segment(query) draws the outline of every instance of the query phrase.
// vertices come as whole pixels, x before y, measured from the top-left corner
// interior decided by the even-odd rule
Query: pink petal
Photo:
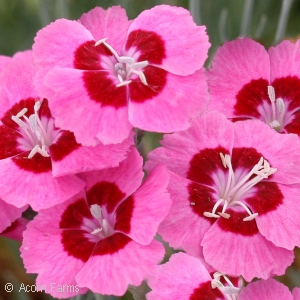
[[[259,153],[270,163],[271,167],[277,168],[277,170],[269,180],[285,184],[299,183],[300,161],[300,145],[298,136],[293,134],[280,134],[261,121],[253,120],[248,120],[234,123],[235,131],[235,148],[244,147],[255,148],[258,153]]]
[[[137,87],[133,81],[130,85],[130,96],[131,100],[129,103],[129,120],[133,126],[149,131],[162,132],[172,132],[187,129],[190,125],[190,119],[197,116],[206,109],[209,97],[205,76],[202,70],[198,70],[195,74],[185,77],[174,75],[170,73],[166,73],[166,82],[161,91],[145,100],[137,100],[140,95],[146,95],[140,90],[135,90]],[[151,89],[155,90],[158,83],[156,85]],[[146,74],[146,78],[152,78],[149,76]],[[151,87],[151,83],[149,80],[149,84]],[[144,86],[141,82],[140,86]]]
[[[90,147],[80,146],[65,156],[61,157],[60,155],[65,148],[68,144],[69,140],[65,140],[60,139],[50,146],[50,151],[52,160],[53,176],[60,176],[68,174],[73,174],[113,167],[117,166],[120,162],[125,159],[130,146],[134,144],[134,133],[132,132],[127,139],[125,139],[122,143],[114,145],[104,145],[101,143],[93,147],[91,145]],[[55,156],[52,154],[56,153]]]
[[[288,40],[284,40],[279,44],[270,48],[268,51],[270,57],[271,71],[271,82],[277,78],[291,76],[295,75],[295,76],[299,77],[300,65],[300,42],[293,43]]]
[[[0,55],[0,69],[3,70],[6,66],[7,65],[10,63],[12,58],[8,56]]]
[[[75,51],[81,44],[94,39],[91,33],[82,25],[78,22],[64,19],[59,19],[39,31],[34,39],[35,41],[33,48],[34,63],[38,68],[61,67],[67,67],[72,68],[74,63],[74,55]]]
[[[55,94],[54,90],[49,87],[46,85],[45,85],[43,81],[45,76],[49,71],[52,68],[44,68],[37,71],[33,80],[33,83],[38,94],[39,95],[43,95],[44,98],[48,99],[52,99],[52,98]]]
[[[288,288],[288,287],[272,278],[265,280],[261,280],[251,283],[242,289],[239,295],[238,299],[241,300],[258,300],[256,299],[263,300],[293,300],[291,293]]]
[[[141,183],[143,178],[144,174],[142,170],[143,159],[138,152],[135,147],[131,147],[130,151],[126,159],[120,163],[118,167],[85,173],[81,176],[86,182],[86,188],[87,194],[92,189],[99,184],[104,183],[113,183],[117,188],[124,195],[117,201],[122,201],[137,190]],[[119,202],[115,203],[118,199],[111,199],[110,201],[114,202],[113,206],[112,211],[116,208]],[[107,197],[110,198],[109,193],[113,192],[108,189],[107,192]],[[99,194],[99,197],[104,196]]]
[[[67,200],[68,199],[79,192],[86,184],[75,175],[63,176],[59,178],[53,178],[51,170],[49,171],[36,173],[32,171],[27,171],[21,168],[12,161],[13,160],[8,158],[6,159],[0,160],[0,197],[7,202],[16,206],[21,207],[29,203],[35,211],[53,206]]]
[[[118,107],[118,109],[112,106],[101,107],[101,103],[91,99],[82,78],[84,73],[80,70],[70,69],[54,69],[47,74],[44,81],[47,85],[54,89],[56,93],[49,103],[50,107],[58,127],[74,132],[77,142],[87,146],[95,146],[100,141],[104,144],[119,143],[128,137],[132,127],[128,121],[128,116],[127,107]],[[76,109],[70,109],[70,107],[76,107]]]
[[[190,167],[190,163],[193,157],[202,150],[209,148],[214,149],[219,146],[224,148],[231,152],[233,145],[234,138],[233,125],[230,121],[228,121],[224,115],[215,111],[203,114],[202,116],[194,120],[191,127],[187,130],[169,135],[164,135],[164,139],[161,143],[163,147],[154,150],[148,154],[148,160],[145,167],[148,170],[159,164],[163,164],[167,165],[168,169],[177,174],[186,177]]]
[[[39,98],[37,93],[34,88],[33,83],[33,78],[36,71],[35,67],[32,63],[32,51],[26,51],[24,52],[18,52],[10,61],[6,66],[1,76],[2,76],[0,88],[0,96],[1,100],[0,113],[0,118],[2,118],[6,112],[8,110],[15,104],[21,100],[29,98]],[[16,74],[18,74],[18,80],[16,80]]]
[[[268,54],[263,46],[256,42],[248,38],[244,38],[224,43],[217,51],[213,58],[212,67],[209,72],[208,82],[211,95],[211,100],[209,105],[209,109],[215,109],[223,113],[230,118],[235,116],[234,109],[236,102],[236,97],[240,90],[247,84],[256,79],[263,79],[269,82],[270,72],[270,64]]]
[[[129,284],[137,286],[141,284],[142,280],[154,271],[155,266],[163,260],[164,252],[164,248],[162,244],[154,240],[152,243],[147,246],[141,245],[133,241],[129,242],[125,247],[112,255],[92,256],[76,276],[76,281],[80,287],[86,287],[97,293],[106,294],[111,294],[119,296],[123,295],[126,291]]]
[[[263,235],[269,240],[277,246],[285,248],[289,250],[293,250],[295,246],[300,246],[300,234],[299,230],[300,226],[300,221],[299,217],[300,213],[300,208],[296,200],[299,195],[299,191],[300,185],[283,185],[279,184],[278,186],[284,197],[283,203],[276,208],[277,209],[271,211],[266,214],[259,214],[256,219],[258,227],[262,235]]]
[[[61,210],[59,206],[50,210],[41,211],[33,221],[28,225],[28,229],[24,232],[24,237],[23,244],[21,248],[21,255],[26,269],[28,273],[38,273],[36,284],[44,287],[45,292],[50,294],[55,297],[64,298],[79,294],[84,294],[87,290],[86,288],[79,288],[75,280],[75,274],[83,267],[84,262],[69,255],[64,249],[61,239],[61,230],[57,228],[59,223],[56,224],[57,216],[61,217]],[[59,291],[59,285],[69,285],[75,288],[63,291]],[[47,228],[44,224],[48,223]]]
[[[189,300],[201,283],[211,282],[212,279],[208,272],[198,259],[194,258],[183,253],[177,253],[172,255],[168,262],[159,266],[159,270],[156,279],[149,281],[149,285],[152,291],[146,295],[148,300],[166,300],[164,299],[173,300]],[[208,297],[209,289],[205,291],[205,296]],[[216,297],[212,298],[206,298],[209,299],[221,299]]]
[[[293,251],[288,250],[276,246],[267,240],[258,232],[251,235],[246,235],[238,234],[234,232],[226,231],[218,226],[219,219],[206,233],[202,242],[204,256],[207,262],[214,268],[228,275],[236,277],[242,275],[248,283],[255,277],[266,279],[271,276],[284,274],[287,267],[293,262],[294,256]]]
[[[200,69],[203,65],[207,57],[207,52],[210,45],[204,26],[197,26],[194,22],[188,11],[180,7],[173,7],[166,5],[160,5],[148,10],[143,11],[132,23],[129,28],[129,33],[138,30],[154,32],[160,36],[164,43],[165,53],[165,57],[160,67],[172,73],[179,75],[189,75]]]
[[[297,287],[293,289],[292,293],[294,300],[299,300],[300,298],[300,288],[297,288]]]
[[[80,23],[91,32],[95,40],[97,41],[104,38],[108,38],[108,43],[119,53],[124,45],[127,34],[128,28],[131,22],[128,20],[125,9],[124,9],[119,6],[114,6],[105,10],[100,7],[96,7],[88,12],[82,15],[78,21]]]
[[[146,180],[138,190],[132,195],[134,203],[134,206],[130,221],[130,231],[124,233],[137,242],[144,245],[149,244],[156,234],[159,223],[165,218],[171,206],[171,200],[167,192],[167,188],[169,181],[169,174],[164,166],[158,166],[150,173]],[[119,229],[118,224],[129,217],[123,212],[117,220],[115,227],[115,231]],[[127,199],[122,203],[122,207],[126,205]],[[120,227],[120,231],[122,231],[122,227]],[[118,214],[119,207],[116,213]]]
[[[194,256],[204,261],[202,251],[200,244],[206,232],[210,228],[211,224],[209,219],[199,215],[199,213],[195,210],[195,206],[191,205],[189,190],[190,181],[175,174],[171,173],[170,183],[168,189],[173,203],[169,213],[163,222],[159,226],[158,232],[164,240],[168,242],[171,247],[184,250],[189,254]]]
[[[19,208],[7,203],[0,199],[0,232],[2,232],[8,227],[16,220],[21,217],[23,210],[24,212],[27,208],[27,206],[26,206]]]
[[[25,231],[26,227],[29,222],[29,220],[21,217],[13,222],[13,223],[0,234],[2,236],[22,242],[23,240],[23,232]]]

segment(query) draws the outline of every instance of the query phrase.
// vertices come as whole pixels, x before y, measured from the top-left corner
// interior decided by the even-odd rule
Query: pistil
[[[271,106],[272,110],[271,117],[270,116],[271,122],[270,120],[266,120],[270,127],[278,131],[278,132],[283,128],[284,124],[284,115],[286,110],[284,102],[282,98],[277,98],[276,100],[275,94],[275,90],[272,86],[268,86],[268,95],[271,102]]]
[[[99,226],[92,231],[91,234],[94,235],[101,237],[101,238],[109,236],[113,234],[113,229],[109,222],[105,217],[105,213],[103,212],[101,207],[97,204],[94,204],[90,206],[90,210],[92,215],[97,221]]]
[[[228,174],[226,186],[224,191],[220,191],[220,198],[215,204],[211,212],[204,212],[203,216],[217,218],[221,216],[228,219],[230,216],[226,211],[227,207],[239,205],[250,215],[242,220],[244,221],[248,221],[252,220],[257,217],[258,213],[252,213],[248,206],[240,200],[246,193],[258,183],[264,179],[275,173],[277,169],[271,167],[267,160],[261,157],[258,163],[253,167],[249,173],[245,175],[242,179],[236,182],[235,175],[232,166],[231,162],[230,155],[220,153],[220,156],[223,166],[228,169]],[[223,205],[222,211],[215,213],[220,205]]]
[[[20,126],[20,130],[24,137],[26,137],[29,141],[28,145],[31,145],[32,148],[28,156],[30,160],[36,153],[40,153],[43,157],[49,157],[48,148],[51,143],[50,139],[39,117],[38,112],[41,106],[41,102],[36,100],[34,107],[34,114],[30,115],[29,118],[25,115],[28,110],[27,108],[23,108],[16,116],[12,116],[11,118],[14,122]],[[20,119],[23,117],[24,121]]]
[[[213,275],[213,278],[211,282],[212,289],[217,288],[225,295],[228,300],[233,300],[237,299],[237,297],[240,291],[240,288],[235,287],[232,283],[227,276],[220,272],[215,272]],[[224,279],[228,284],[228,286],[224,286],[224,285],[221,281],[221,277],[225,278]]]
[[[118,87],[124,86],[129,84],[133,81],[129,78],[131,78],[133,74],[136,74],[144,85],[148,85],[146,78],[142,70],[144,68],[149,65],[148,61],[146,61],[136,62],[134,58],[129,56],[119,56],[119,55],[111,45],[106,42],[107,38],[105,38],[100,40],[95,43],[95,46],[102,44],[111,51],[111,52],[115,58],[116,58],[117,62],[114,67],[118,79],[120,83],[115,85]]]

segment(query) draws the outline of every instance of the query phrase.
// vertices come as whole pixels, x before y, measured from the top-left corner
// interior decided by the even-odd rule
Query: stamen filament
[[[130,56],[119,56],[118,54],[113,47],[106,42],[107,38],[105,38],[100,40],[95,43],[95,46],[102,44],[109,49],[118,62],[114,64],[114,69],[116,72],[117,77],[120,83],[115,85],[117,86],[115,87],[120,87],[128,84],[132,82],[132,80],[130,80],[130,75],[134,74],[138,75],[141,81],[144,85],[148,85],[146,78],[142,70],[140,70],[149,65],[148,61],[135,62],[134,58]]]
[[[252,213],[246,204],[239,200],[252,188],[262,180],[267,178],[271,175],[275,173],[277,169],[270,166],[269,162],[262,157],[260,158],[258,163],[235,185],[235,175],[232,166],[230,156],[229,154],[224,155],[220,152],[220,157],[223,165],[226,169],[228,166],[228,173],[226,187],[223,191],[224,185],[220,184],[218,185],[219,189],[220,197],[216,202],[213,207],[211,212],[204,212],[203,216],[217,218],[221,216],[227,219],[230,218],[230,214],[226,213],[227,208],[231,206],[238,205],[242,207],[248,214],[249,216],[245,217],[242,221],[248,221],[252,220],[258,216],[258,213]],[[223,203],[223,207],[221,212],[216,212],[218,208]]]

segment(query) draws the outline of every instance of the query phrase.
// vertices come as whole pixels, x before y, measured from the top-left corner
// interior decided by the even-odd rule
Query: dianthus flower
[[[28,229],[23,234],[24,238],[21,250],[25,267],[29,273],[38,273],[36,284],[48,287],[54,282],[60,285],[78,286],[78,290],[69,291],[53,288],[46,291],[56,297],[67,297],[85,292],[87,288],[98,293],[120,295],[124,294],[129,284],[138,286],[142,281],[164,257],[164,247],[160,242],[153,240],[158,226],[170,209],[171,202],[167,189],[169,178],[168,172],[164,166],[159,166],[151,172],[140,187],[144,174],[142,170],[143,160],[134,147],[126,159],[118,167],[109,169],[84,173],[80,176],[86,181],[86,189],[68,201],[51,208],[40,211],[34,220],[28,225]]]
[[[213,58],[212,67],[208,73],[208,81],[211,97],[209,109],[213,110],[217,110],[225,114],[228,118],[239,119],[258,119],[268,124],[269,126],[282,133],[296,133],[300,136],[300,41],[293,43],[287,40],[274,47],[270,47],[268,51],[260,44],[248,38],[244,38],[224,43],[217,51]]]
[[[5,59],[5,66],[1,73],[0,94],[1,103],[0,112],[0,197],[5,201],[19,207],[29,204],[36,210],[49,207],[62,202],[77,194],[84,186],[84,182],[73,174],[98,169],[115,166],[124,159],[129,148],[133,143],[133,132],[122,144],[105,146],[101,143],[94,147],[84,147],[76,141],[73,133],[56,127],[50,110],[48,106],[48,100],[38,94],[33,85],[33,78],[36,74],[36,70],[33,64],[31,51],[17,53],[13,58]]]
[[[150,153],[146,169],[150,169],[157,164],[166,164],[171,174],[169,189],[173,203],[170,213],[161,224],[158,231],[172,247],[185,250],[190,255],[202,257],[202,246],[204,258],[214,269],[234,277],[242,275],[248,282],[257,277],[266,279],[272,275],[284,274],[286,267],[293,262],[293,248],[300,245],[300,212],[299,199],[300,145],[298,136],[294,134],[282,135],[260,121],[256,120],[239,121],[235,123],[230,122],[224,115],[212,110],[195,120],[191,128],[186,131],[165,135],[161,148],[157,148]]]
[[[190,118],[194,118],[206,109],[209,96],[205,76],[202,68],[210,45],[204,26],[197,26],[193,21],[188,11],[182,8],[161,5],[142,12],[136,19],[129,21],[123,8],[113,6],[107,10],[97,7],[85,14],[77,21],[59,19],[38,32],[33,47],[34,63],[41,70],[35,81],[45,84],[38,87],[51,100],[49,104],[57,126],[70,130],[74,133],[77,140],[84,145],[95,145],[100,141],[106,144],[121,142],[127,137],[132,127],[158,132],[172,132],[189,128]]]
[[[147,299],[150,300],[198,300],[202,299],[217,300],[225,299],[230,300],[238,299],[237,296],[240,290],[241,285],[241,281],[237,278],[230,279],[219,272],[214,272],[213,278],[203,264],[199,260],[184,253],[178,253],[171,256],[170,260],[166,263],[157,267],[156,273],[149,278],[148,283],[152,291],[147,294]],[[240,285],[236,288],[234,284]]]

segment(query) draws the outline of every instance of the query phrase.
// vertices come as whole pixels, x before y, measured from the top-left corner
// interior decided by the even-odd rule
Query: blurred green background
[[[181,6],[187,9],[192,6],[192,14],[197,23],[206,26],[212,44],[206,66],[210,66],[210,61],[216,48],[226,40],[231,40],[241,36],[250,36],[268,47],[277,43],[284,38],[295,40],[300,36],[300,1],[282,0],[204,0],[200,1],[174,0],[163,1],[155,0],[121,0],[117,1],[99,0],[0,0],[0,54],[11,56],[16,52],[31,48],[36,32],[43,27],[58,18],[78,19],[84,13],[96,6],[106,8],[113,5],[120,5],[126,8],[129,18],[134,18],[144,10],[160,4],[165,4]],[[54,299],[42,292],[36,293],[20,293],[16,291],[9,293],[4,292],[4,284],[9,281],[20,287],[20,283],[29,284],[34,284],[34,276],[26,274],[21,261],[18,250],[20,243],[0,237],[0,299],[10,300],[19,299],[25,300],[30,299]],[[277,278],[290,287],[300,286],[300,251],[296,249],[296,259],[294,263],[287,271],[286,275]],[[157,146],[162,135],[147,133],[139,147],[144,156],[151,150]],[[89,294],[72,298],[89,300],[96,299],[120,299],[116,297],[103,297],[99,295]],[[122,299],[133,299],[132,294],[128,293]],[[281,17],[283,10],[283,2],[285,6],[285,17]]]

